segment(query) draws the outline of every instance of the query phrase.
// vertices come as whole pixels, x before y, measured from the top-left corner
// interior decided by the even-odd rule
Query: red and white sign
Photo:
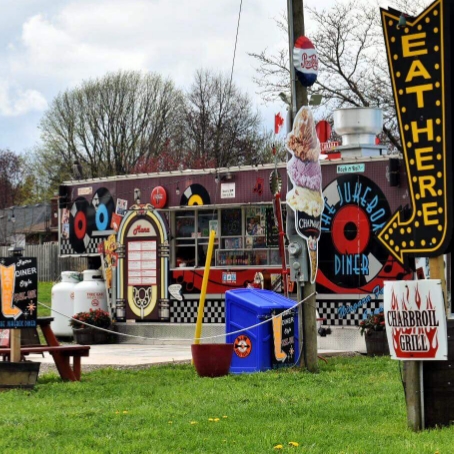
[[[441,280],[430,280],[400,281],[384,281],[384,308],[387,337],[392,359],[411,360],[447,360],[447,327]]]
[[[318,72],[318,58],[316,50],[310,40],[304,36],[299,36],[296,41],[293,50],[293,62],[298,79],[302,85],[308,87],[313,85],[316,80]]]
[[[335,148],[339,146],[339,142],[337,141],[328,141],[326,142],[321,142],[320,145],[322,154],[323,153],[330,153],[334,152]]]
[[[148,286],[157,284],[157,246],[156,241],[152,240],[146,241],[130,241],[128,244],[128,285],[133,286]]]
[[[163,208],[166,206],[167,200],[167,193],[165,189],[161,186],[157,186],[152,190],[151,197],[151,204],[156,208]]]

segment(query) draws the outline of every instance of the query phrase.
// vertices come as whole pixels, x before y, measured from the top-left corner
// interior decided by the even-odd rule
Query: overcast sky
[[[202,68],[230,73],[233,55],[240,0],[0,0],[0,149],[8,148],[18,153],[25,153],[38,143],[40,133],[37,126],[42,115],[52,100],[59,92],[78,85],[86,79],[102,76],[107,72],[122,69],[152,71],[171,78],[179,88],[187,89],[195,71]],[[233,80],[242,90],[248,92],[261,112],[265,127],[272,128],[275,112],[286,112],[283,103],[265,106],[255,93],[256,87],[252,81],[254,73],[254,61],[247,53],[287,46],[286,38],[276,27],[274,19],[286,11],[287,0],[243,0],[236,59]],[[335,0],[312,0],[304,3],[318,8],[331,6]]]

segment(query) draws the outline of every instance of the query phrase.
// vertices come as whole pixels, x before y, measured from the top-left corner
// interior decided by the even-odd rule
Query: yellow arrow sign
[[[447,64],[444,46],[445,21],[444,14],[445,1],[437,0],[416,18],[407,18],[405,25],[399,25],[400,13],[393,10],[381,10],[382,21],[394,96],[408,179],[409,191],[412,209],[404,221],[401,212],[396,212],[378,235],[379,239],[402,264],[406,254],[429,256],[440,255],[449,244],[452,227],[450,197],[452,190],[448,150],[448,144],[451,140],[450,123],[447,103],[450,95],[451,75],[447,71]]]

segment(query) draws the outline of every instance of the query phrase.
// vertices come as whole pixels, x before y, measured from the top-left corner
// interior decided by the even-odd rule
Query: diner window
[[[175,230],[176,234],[175,255],[175,264],[177,267],[194,266],[205,266],[208,247],[210,230],[217,225],[218,214],[217,210],[211,211],[192,211],[177,213],[175,217]],[[214,262],[215,253],[213,251],[212,260],[212,266]],[[219,241],[215,239],[215,249]]]

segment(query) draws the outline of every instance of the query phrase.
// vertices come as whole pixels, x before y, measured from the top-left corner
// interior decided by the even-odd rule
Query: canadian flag
[[[280,130],[284,123],[284,119],[279,112],[275,116],[275,126],[274,131],[276,135],[278,134]]]

